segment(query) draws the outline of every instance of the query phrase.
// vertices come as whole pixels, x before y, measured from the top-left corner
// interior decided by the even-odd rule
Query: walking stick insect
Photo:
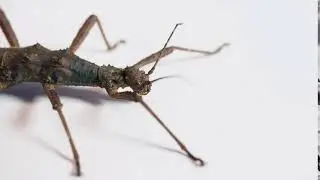
[[[10,48],[0,48],[0,89],[5,89],[20,83],[27,82],[38,82],[42,84],[43,88],[51,103],[54,110],[57,111],[69,140],[74,160],[77,176],[81,175],[80,161],[78,153],[67,124],[66,119],[62,111],[62,104],[58,95],[54,87],[58,85],[75,86],[87,86],[105,88],[110,97],[117,99],[121,99],[139,103],[152,115],[177,143],[190,159],[200,166],[206,165],[203,160],[193,155],[187,148],[165,124],[160,119],[150,107],[143,101],[142,96],[146,95],[150,92],[152,83],[164,77],[153,80],[149,80],[149,76],[153,73],[160,59],[170,54],[175,50],[198,53],[206,55],[212,55],[221,51],[228,43],[223,44],[213,51],[206,51],[174,46],[167,47],[168,42],[179,24],[175,26],[163,48],[159,51],[139,61],[134,65],[123,68],[119,68],[109,65],[99,66],[79,57],[74,54],[87,36],[92,27],[97,24],[109,52],[125,42],[124,40],[120,40],[113,44],[110,44],[106,37],[100,21],[97,16],[93,15],[89,16],[84,23],[73,40],[69,48],[62,50],[50,50],[37,43],[35,45],[24,47],[20,47],[17,37],[10,23],[3,10],[0,7],[0,26],[10,45]],[[151,69],[147,73],[139,69],[153,62],[155,62]],[[128,87],[133,91],[118,92],[119,88],[125,88]]]

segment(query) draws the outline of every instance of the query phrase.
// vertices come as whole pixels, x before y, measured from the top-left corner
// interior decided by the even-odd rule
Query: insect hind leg
[[[10,23],[8,18],[6,16],[1,7],[0,9],[0,27],[2,30],[8,41],[10,45],[10,47],[20,47],[17,37]]]

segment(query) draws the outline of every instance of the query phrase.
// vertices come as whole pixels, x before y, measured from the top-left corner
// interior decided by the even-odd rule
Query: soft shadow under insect
[[[40,137],[35,135],[30,134],[26,134],[25,137],[31,141],[38,145],[44,149],[54,153],[55,154],[65,160],[71,163],[73,163],[73,159],[68,157],[68,156],[64,154],[60,151],[51,145]]]
[[[132,137],[122,133],[111,131],[112,135],[123,140],[130,141],[143,145],[149,147],[154,148],[159,150],[163,150],[174,153],[184,156],[188,158],[188,155],[184,153],[183,152],[176,149],[163,146],[156,143],[144,140],[140,138]],[[193,160],[190,161],[194,162]],[[197,163],[194,164],[198,165]]]

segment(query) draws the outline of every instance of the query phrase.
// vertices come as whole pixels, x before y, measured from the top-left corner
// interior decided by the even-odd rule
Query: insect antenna
[[[205,165],[205,162],[201,159],[194,156],[187,148],[176,136],[166,125],[145,102],[141,99],[140,98],[140,102],[145,109],[155,118],[158,122],[170,135],[176,142],[180,147],[182,151],[183,150],[186,154],[188,158],[189,157],[196,165],[203,166]]]
[[[165,76],[157,78],[153,80],[151,80],[152,85],[154,82],[164,79],[173,78],[179,77],[176,75],[168,75],[170,76]]]
[[[167,45],[176,29],[178,26],[184,24],[182,23],[177,23],[174,28],[166,42],[164,46],[160,52],[158,57],[156,61],[155,62],[155,63],[152,68],[151,68],[147,74],[150,75],[154,72],[155,68],[159,61],[163,50],[167,47]]]

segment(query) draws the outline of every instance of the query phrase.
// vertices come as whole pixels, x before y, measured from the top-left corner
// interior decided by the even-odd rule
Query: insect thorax
[[[111,89],[115,90],[119,88],[123,88],[128,87],[127,83],[125,82],[124,75],[124,70],[121,68],[119,68],[109,65],[106,66],[104,65],[99,68],[99,70],[98,77],[100,81],[101,85],[100,86],[107,89]]]
[[[14,85],[23,82],[38,82],[42,83],[66,85],[77,86],[99,86],[108,89],[113,89],[124,88],[128,86],[125,81],[124,76],[123,69],[109,65],[105,66],[99,66],[84,59],[83,59],[68,51],[68,49],[53,51],[47,49],[39,44],[34,45],[22,48],[0,48],[0,82],[13,82]]]

